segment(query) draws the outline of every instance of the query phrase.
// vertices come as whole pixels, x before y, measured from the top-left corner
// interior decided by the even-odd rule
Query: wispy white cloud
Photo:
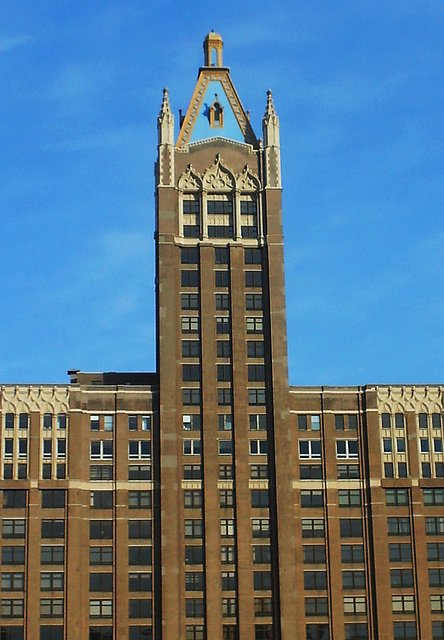
[[[35,39],[30,36],[25,35],[13,36],[0,36],[0,53],[8,52],[14,49],[28,44]]]

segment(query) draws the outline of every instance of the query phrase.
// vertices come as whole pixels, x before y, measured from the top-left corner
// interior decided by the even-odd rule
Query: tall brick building
[[[223,61],[222,38],[211,32],[204,41],[204,63],[177,139],[166,90],[158,120],[158,157],[156,165],[156,232],[157,372],[153,373],[88,373],[70,370],[70,385],[6,385],[1,388],[1,640],[365,640],[444,638],[444,511],[443,388],[435,386],[294,387],[288,385],[280,169],[279,124],[270,91],[267,98],[261,142],[255,135]]]

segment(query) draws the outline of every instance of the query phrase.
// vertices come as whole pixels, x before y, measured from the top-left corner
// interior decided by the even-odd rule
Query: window
[[[344,615],[363,615],[367,613],[366,604],[366,596],[344,596],[343,600],[344,610]]]
[[[152,600],[149,598],[145,598],[141,599],[129,599],[129,619],[140,618],[152,618]]]
[[[221,547],[221,564],[231,564],[235,563],[235,547],[231,545],[224,545],[222,546]]]
[[[43,545],[41,548],[41,565],[54,564],[64,564],[64,547],[61,545]]]
[[[230,508],[234,506],[234,493],[232,489],[220,489],[219,492],[219,497],[220,507],[223,508]]]
[[[113,631],[112,627],[106,626],[101,626],[99,627],[89,627],[89,640],[113,640]]]
[[[267,430],[267,421],[266,414],[249,414],[249,430]]]
[[[384,477],[389,478],[393,478],[394,476],[394,466],[392,462],[387,462],[389,463],[384,463]]]
[[[299,459],[321,459],[321,440],[299,440]]]
[[[396,448],[398,453],[405,453],[406,451],[406,443],[405,438],[396,438]]]
[[[151,459],[151,440],[130,440],[128,443],[128,453],[129,459]]]
[[[253,382],[261,381],[265,381],[265,366],[261,364],[256,364],[252,365],[248,365],[248,381]]]
[[[426,517],[425,519],[426,535],[444,535],[444,517]]]
[[[182,396],[183,405],[197,406],[200,405],[200,389],[196,388],[191,388],[185,389],[185,387],[182,391]]]
[[[198,247],[180,247],[181,257],[181,264],[198,264],[199,258],[198,251]],[[197,213],[199,210],[198,205],[199,203],[195,201],[188,201],[194,205],[197,204]],[[188,202],[187,200],[183,203]]]
[[[215,295],[216,310],[229,310],[230,306],[230,299],[229,294],[225,293],[219,293]]]
[[[19,508],[17,509],[25,508],[26,504],[26,490],[3,490],[3,508],[7,509],[14,508]]]
[[[182,340],[182,357],[199,357],[200,353],[200,344],[198,340]]]
[[[273,634],[273,624],[260,624],[255,626],[255,640],[268,640],[274,637]]]
[[[89,553],[90,561],[90,565],[112,565],[113,561],[113,548],[110,546],[101,546],[99,547],[90,547]]]
[[[113,444],[112,440],[94,440],[90,442],[90,459],[113,459]]]
[[[326,550],[324,545],[303,545],[303,560],[304,564],[324,564],[326,561]]]
[[[383,438],[383,452],[386,453],[392,453],[392,439],[390,438]]]
[[[2,519],[2,539],[23,539],[25,536],[25,519]]]
[[[7,458],[11,458],[13,457],[14,449],[14,442],[12,438],[6,438],[4,441],[4,457]]]
[[[408,517],[387,517],[388,534],[389,536],[396,535],[410,535],[410,521]]]
[[[224,465],[219,465],[219,479],[232,479],[233,477],[233,466],[230,464],[222,464]]]
[[[151,491],[147,490],[137,490],[135,491],[128,491],[128,509],[151,509]]]
[[[90,480],[94,481],[107,480],[113,480],[113,465],[90,465]]]
[[[5,416],[4,427],[6,430],[15,428],[14,427],[14,423],[15,417],[13,413],[6,413]]]
[[[444,543],[427,543],[427,550],[428,560],[432,562],[435,561],[444,561]]]
[[[335,429],[343,431],[344,429],[344,415],[342,414],[337,414],[334,416],[335,422]]]
[[[64,572],[42,572],[40,575],[41,590],[46,591],[64,591]]]
[[[433,440],[433,444],[434,452],[437,453],[443,453],[443,442],[442,438],[434,438]]]
[[[262,406],[266,404],[266,394],[265,389],[248,389],[248,398],[250,406]]]
[[[253,564],[268,564],[271,562],[271,558],[270,545],[253,545]]]
[[[218,340],[217,343],[217,357],[225,358],[229,358],[231,355],[231,345],[229,341],[227,340]]]
[[[254,590],[271,590],[271,571],[253,571],[253,586]]]
[[[269,494],[268,489],[252,489],[251,492],[251,504],[252,508],[268,508],[269,504]]]
[[[391,569],[390,573],[391,579],[391,587],[396,588],[413,587],[413,573],[412,569]]]
[[[199,272],[196,270],[181,270],[181,287],[198,287],[198,278]]]
[[[328,616],[328,601],[326,597],[312,597],[310,598],[305,598],[305,614],[307,617],[312,616]]]
[[[151,480],[151,465],[128,465],[128,480],[136,481],[147,480]]]
[[[247,334],[263,334],[263,317],[246,317],[246,326]]]
[[[394,640],[416,640],[417,636],[416,626],[416,622],[393,622],[393,636]]]
[[[113,573],[90,573],[89,578],[89,590],[92,592],[97,592],[112,591],[113,587]]]
[[[360,479],[360,470],[358,465],[352,464],[337,464],[337,479]]]
[[[183,451],[184,455],[200,455],[201,451],[201,443],[200,439],[194,439],[192,440],[184,440],[183,443]]]
[[[187,334],[195,334],[199,333],[199,317],[181,317],[181,329],[182,333]]]
[[[90,508],[95,509],[112,509],[113,503],[113,491],[90,491]]]
[[[444,568],[439,568],[437,569],[429,569],[429,586],[432,587],[443,587],[444,585]]]
[[[233,617],[237,615],[237,603],[236,598],[223,598],[222,601],[222,616],[225,617]]]
[[[354,571],[343,571],[342,574],[343,589],[365,589],[365,575],[364,571],[360,570]]]
[[[434,621],[432,623],[432,640],[440,640],[444,639],[444,622]]]
[[[99,431],[100,425],[100,416],[96,415],[91,415],[90,418],[90,430],[93,431]]]
[[[389,558],[391,562],[410,562],[412,559],[412,548],[410,543],[389,543]]]
[[[201,519],[185,519],[184,524],[185,538],[202,538],[203,534],[203,524]]]
[[[262,272],[258,270],[254,271],[245,271],[245,286],[248,287],[261,287],[262,285]]]
[[[218,443],[218,451],[219,455],[232,455],[232,441],[230,440],[220,440]]]
[[[266,440],[250,440],[250,455],[266,455],[268,452],[268,444]]]
[[[218,405],[221,406],[226,406],[231,404],[231,389],[229,388],[221,388],[217,390],[218,392]]]
[[[43,443],[43,449],[42,454],[43,452],[43,458],[51,458],[52,456],[52,440],[50,439],[44,439],[42,445]],[[5,454],[6,456],[6,451]]]
[[[199,571],[193,572],[185,572],[185,591],[203,591],[204,585],[203,572]]]
[[[1,591],[24,591],[24,572],[3,572],[1,575]]]
[[[199,480],[202,478],[201,465],[184,465],[183,472],[183,479],[188,480]]]
[[[361,491],[358,489],[353,489],[349,490],[338,490],[339,507],[343,508],[347,508],[360,507],[362,503],[361,500]]]
[[[348,545],[341,545],[341,562],[345,564],[364,563],[364,549],[362,544],[352,545],[346,544]]]
[[[148,592],[152,591],[152,573],[130,573],[128,582],[129,584],[129,591],[132,592],[143,591]]]
[[[246,294],[245,299],[246,297],[246,310],[262,310],[263,308],[263,303],[262,294]]]
[[[42,490],[41,494],[42,496],[42,508],[65,508],[65,490]]]
[[[53,539],[64,538],[65,534],[65,521],[62,519],[51,519],[49,520],[42,520],[41,525],[41,537],[46,539],[48,538]]]
[[[203,564],[203,550],[202,546],[185,546],[185,565]]]
[[[252,521],[252,538],[270,538],[270,524],[268,518],[253,518]]]
[[[183,429],[189,431],[199,431],[201,423],[200,415],[196,414],[185,414],[182,418]]]
[[[186,617],[203,617],[204,613],[204,603],[203,598],[187,598],[185,601],[186,604],[185,609],[185,613]]]
[[[186,635],[185,640],[204,640],[204,629],[203,625],[186,625]]]
[[[258,341],[253,341],[249,340],[247,343],[247,357],[252,358],[263,358],[265,354],[264,343],[262,340]]]
[[[128,520],[128,539],[151,539],[152,535],[152,520]]]
[[[234,571],[224,571],[221,575],[221,581],[222,591],[234,591],[236,588],[236,575]]]
[[[215,264],[228,264],[229,260],[228,248],[226,247],[215,247],[214,252],[215,250]]]
[[[219,414],[218,417],[218,430],[221,431],[231,431],[232,429],[232,418],[231,414]]]
[[[202,505],[202,491],[198,489],[191,490],[184,490],[184,508],[200,508]]]
[[[223,626],[222,624],[222,640],[239,640],[239,630],[237,625],[233,625],[233,624],[228,625],[224,624]]]
[[[227,382],[231,381],[231,365],[227,364],[218,364],[217,367],[217,380],[220,382]]]
[[[244,251],[244,260],[245,264],[261,264],[261,250],[258,248],[245,248]]]
[[[112,520],[90,520],[90,533],[89,535],[90,539],[113,539],[113,524]]]
[[[197,293],[182,293],[181,296],[181,310],[199,310],[199,297]]]
[[[231,519],[221,519],[220,524],[221,538],[227,537],[233,537],[234,535],[234,519],[230,518]]]
[[[301,490],[300,495],[301,493],[301,508],[318,508],[323,507],[324,502],[323,497],[323,490]]]
[[[429,441],[428,438],[420,438],[420,452],[423,453],[429,453],[430,449],[429,445]]]
[[[424,488],[423,490],[424,506],[444,506],[444,488]]]
[[[108,599],[104,600],[90,599],[89,604],[89,614],[91,618],[106,617],[112,617],[112,600]]]
[[[2,565],[19,565],[24,564],[25,560],[25,546],[3,546],[1,550],[1,561]]]
[[[433,413],[432,416],[432,428],[435,429],[441,429],[442,420],[441,419],[441,415],[437,413]]]
[[[265,617],[272,616],[272,600],[269,596],[265,598],[254,598],[254,613],[255,617]]]
[[[1,618],[22,618],[24,615],[24,599],[1,599]],[[10,637],[13,638],[12,634]],[[3,625],[1,628],[3,629]]]
[[[66,439],[57,439],[56,444],[57,444],[57,448],[56,455],[57,453],[57,458],[62,459],[66,457]]]
[[[268,465],[266,464],[253,464],[251,465],[250,466],[250,478],[253,479],[268,479],[269,475],[268,470]]]
[[[392,595],[392,611],[395,613],[415,613],[415,603],[413,595],[407,594],[409,595]]]
[[[340,519],[340,535],[342,538],[355,537],[363,537],[363,530],[362,521],[359,519]]]
[[[345,459],[358,458],[358,440],[336,440],[336,454],[338,459]]]
[[[152,546],[129,546],[128,549],[128,564],[131,566],[150,566],[152,563]]]
[[[325,535],[325,531],[324,520],[321,518],[302,518],[302,538],[323,538]]]
[[[225,270],[219,270],[215,271],[215,286],[218,287],[228,287],[229,285],[229,271]]]
[[[111,431],[113,430],[114,420],[114,416],[112,415],[105,415],[104,418],[104,430],[107,431]]]
[[[323,590],[327,589],[327,575],[326,571],[304,571],[304,590]]]
[[[219,334],[229,334],[230,332],[230,318],[228,317],[216,317],[216,333]]]
[[[133,431],[137,431],[138,424],[137,415],[129,415],[128,418],[128,430]]]
[[[43,429],[52,429],[53,417],[53,415],[49,413],[45,413],[43,416]]]

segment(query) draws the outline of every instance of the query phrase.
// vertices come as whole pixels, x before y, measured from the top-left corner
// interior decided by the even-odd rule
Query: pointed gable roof
[[[229,68],[222,67],[222,38],[213,32],[206,37],[204,42],[205,62],[206,66],[200,68],[196,86],[186,114],[182,121],[176,147],[182,147],[190,143],[220,137],[257,146],[257,139],[251,127],[248,116],[243,107],[230,77]]]

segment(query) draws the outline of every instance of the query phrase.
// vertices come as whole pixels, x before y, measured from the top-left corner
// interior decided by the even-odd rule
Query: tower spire
[[[170,106],[167,87],[163,91],[163,97],[162,104],[158,118],[158,144],[174,144],[174,118]]]
[[[275,146],[279,147],[279,120],[275,109],[271,90],[267,90],[267,103],[265,112],[262,120],[263,126],[264,146]]]

